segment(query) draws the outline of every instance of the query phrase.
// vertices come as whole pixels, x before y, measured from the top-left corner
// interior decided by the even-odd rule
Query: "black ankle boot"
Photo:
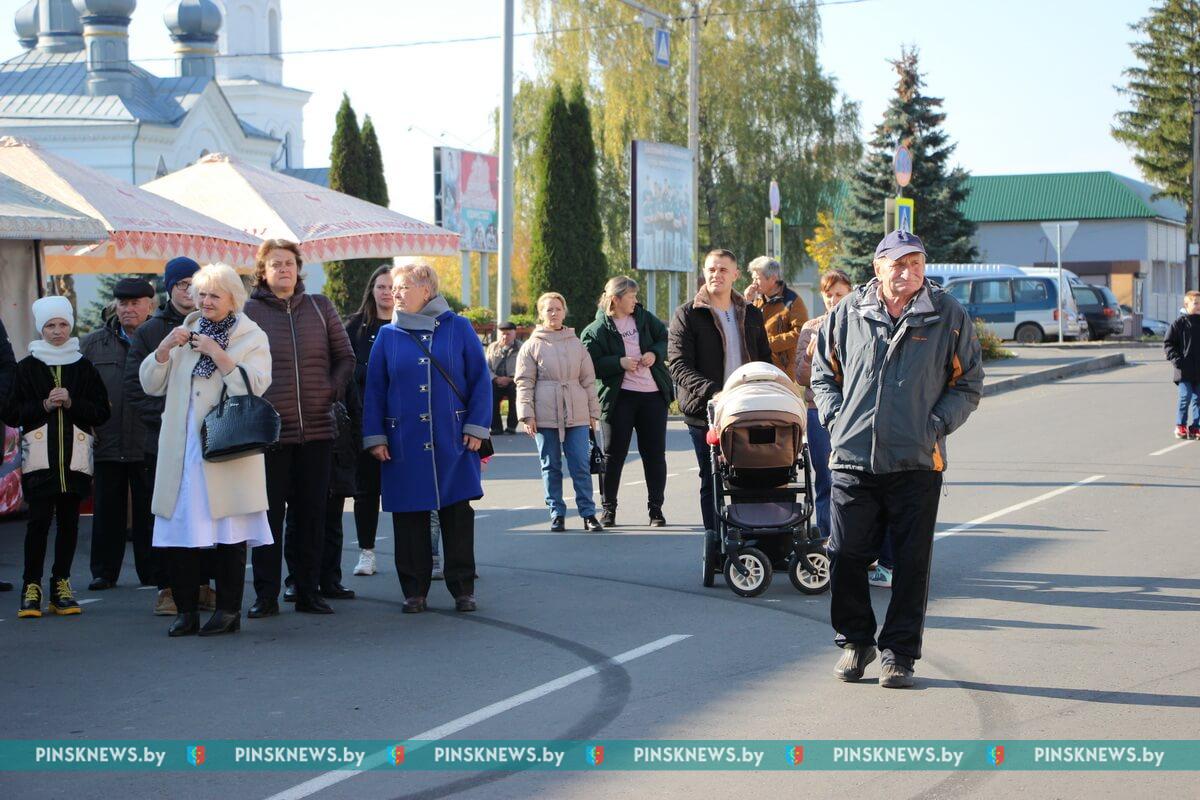
[[[199,636],[212,636],[240,631],[240,613],[233,613],[220,610],[216,610],[211,617],[199,631]]]
[[[666,522],[662,512],[661,507],[651,506],[649,508],[649,525],[652,527],[664,527]]]
[[[178,614],[169,628],[168,633],[169,637],[177,637],[195,635],[199,632],[199,616],[198,612],[183,612]]]
[[[616,513],[617,507],[616,503],[604,503],[599,520],[601,525],[606,528],[614,527],[616,523]]]

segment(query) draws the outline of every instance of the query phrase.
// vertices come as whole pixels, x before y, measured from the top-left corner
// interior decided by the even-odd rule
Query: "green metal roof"
[[[997,222],[1095,219],[1148,219],[1161,218],[1181,222],[1186,219],[1184,207],[1176,201],[1164,198],[1152,199],[1158,189],[1145,183],[1107,171],[1095,172],[984,176],[969,176],[967,183],[970,193],[961,207],[968,218],[977,223]]]

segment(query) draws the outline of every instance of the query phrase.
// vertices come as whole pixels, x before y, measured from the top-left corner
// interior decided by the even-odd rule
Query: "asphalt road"
[[[105,739],[456,739],[949,739],[1200,738],[1200,674],[1193,632],[1200,626],[1200,549],[1196,545],[1200,443],[1177,444],[1171,437],[1175,401],[1168,368],[1156,351],[1141,351],[1127,368],[992,397],[950,442],[947,487],[941,503],[925,644],[914,691],[882,691],[876,662],[863,684],[842,684],[830,674],[838,655],[828,623],[828,595],[803,597],[780,575],[764,597],[737,599],[719,579],[712,590],[700,587],[696,471],[686,434],[677,422],[671,430],[666,531],[644,528],[644,485],[623,486],[618,530],[588,535],[571,515],[567,534],[549,535],[532,444],[525,437],[501,439],[477,510],[478,614],[458,615],[440,583],[431,595],[432,614],[402,616],[389,539],[379,542],[380,575],[350,577],[357,550],[349,535],[343,562],[357,600],[338,602],[332,618],[295,614],[245,623],[237,637],[168,640],[167,619],[150,616],[153,592],[129,586],[90,595],[82,617],[17,620],[17,593],[0,596],[0,639],[4,664],[0,695],[6,738]],[[273,772],[197,773],[0,773],[0,796],[15,798],[422,798],[608,798],[746,796],[768,792],[904,797],[1070,797],[1189,796],[1195,777],[1184,773],[880,772],[364,773]],[[15,580],[20,573],[22,523],[0,524],[0,574]],[[75,563],[75,584],[87,586],[87,520]],[[642,479],[633,457],[624,481]],[[880,610],[888,593],[872,590]]]

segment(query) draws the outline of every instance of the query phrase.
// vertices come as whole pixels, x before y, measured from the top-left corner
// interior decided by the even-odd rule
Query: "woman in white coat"
[[[160,437],[152,509],[155,516],[153,546],[166,549],[168,570],[178,614],[169,629],[168,636],[213,635],[238,631],[245,578],[246,548],[271,543],[264,460],[261,453],[221,462],[203,461],[200,432],[204,417],[218,405],[223,387],[231,395],[262,394],[271,382],[271,357],[267,336],[255,322],[240,312],[247,296],[241,280],[230,266],[213,263],[194,274],[191,291],[200,311],[189,314],[140,365],[140,380],[147,395],[166,397]],[[197,609],[199,584],[208,573],[216,578],[216,611],[201,629]],[[251,386],[242,379],[243,368]]]

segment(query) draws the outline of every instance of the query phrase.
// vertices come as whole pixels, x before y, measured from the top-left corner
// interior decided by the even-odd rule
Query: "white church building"
[[[0,64],[0,135],[14,135],[136,185],[184,167],[210,152],[225,152],[262,167],[291,171],[303,168],[303,111],[309,92],[283,85],[280,0],[226,0],[224,7],[213,0],[177,0],[164,13],[165,32],[175,44],[174,74],[161,77],[129,62],[128,28],[137,0],[29,0],[15,14],[15,29],[24,52]]]

